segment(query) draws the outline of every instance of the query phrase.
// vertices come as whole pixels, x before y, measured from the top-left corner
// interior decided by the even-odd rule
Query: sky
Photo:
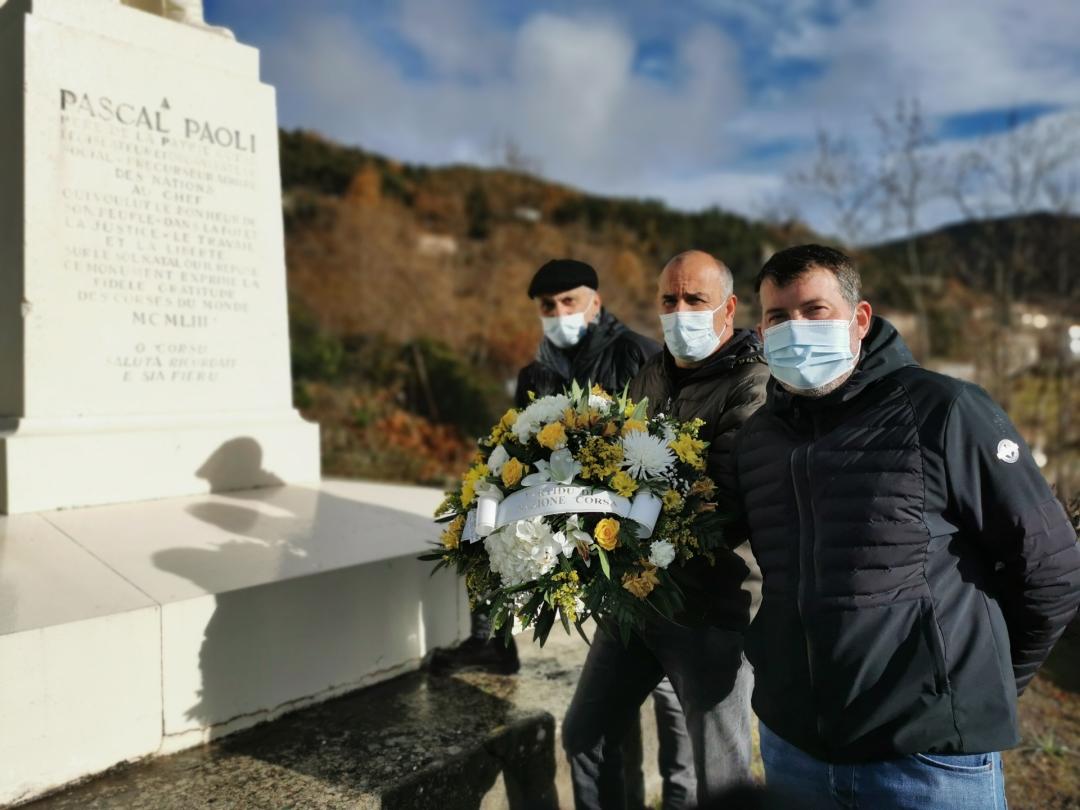
[[[714,205],[754,217],[793,210],[827,233],[832,225],[827,204],[804,190],[794,195],[788,179],[812,160],[816,135],[821,129],[873,149],[875,115],[888,115],[900,100],[917,99],[942,155],[950,155],[1019,127],[1053,126],[1080,112],[1080,2],[1076,0],[457,0],[205,0],[207,20],[232,28],[241,41],[262,49],[263,79],[277,87],[281,125],[314,129],[335,140],[410,162],[495,164],[503,155],[498,144],[514,143],[546,177],[594,192],[661,199],[674,207],[692,210]],[[925,227],[957,216],[943,202],[925,213]]]

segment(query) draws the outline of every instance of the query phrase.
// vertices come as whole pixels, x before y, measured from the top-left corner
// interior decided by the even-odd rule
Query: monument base
[[[439,534],[429,514],[442,498],[438,490],[328,480],[313,487],[289,486],[235,493],[0,518],[0,660],[8,663],[0,700],[0,805],[23,801],[125,761],[172,752],[254,724],[308,704],[415,669],[429,648],[453,643],[468,633],[468,612],[460,579],[447,571],[431,577],[431,565],[415,559]]]
[[[302,420],[294,410],[289,412],[212,418],[96,420],[0,420],[0,514],[12,514],[296,483],[318,483],[320,471],[318,425]]]

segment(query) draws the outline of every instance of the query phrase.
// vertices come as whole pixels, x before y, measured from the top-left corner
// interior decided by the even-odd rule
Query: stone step
[[[568,770],[559,739],[559,725],[572,695],[587,649],[579,638],[553,633],[543,650],[519,636],[522,671],[515,677],[466,672],[443,678],[416,672],[313,706],[206,745],[170,756],[120,768],[86,784],[24,806],[21,810],[191,810],[205,808],[297,810],[315,808],[395,808],[399,810],[513,810],[573,806]],[[643,707],[644,785],[650,798],[660,794],[651,706]]]
[[[4,517],[0,517],[0,661],[4,662],[4,687],[0,692],[0,805],[23,801],[123,762],[171,753],[273,718],[291,710],[415,670],[430,647],[451,643],[467,631],[468,613],[459,579],[447,571],[431,577],[431,565],[415,559],[439,535],[430,515],[442,496],[431,489],[329,480],[318,486],[284,486],[243,492]]]

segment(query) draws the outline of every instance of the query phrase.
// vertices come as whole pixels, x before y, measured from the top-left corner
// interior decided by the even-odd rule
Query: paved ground
[[[441,810],[572,806],[565,764],[557,736],[558,724],[570,699],[587,648],[581,639],[554,632],[543,650],[522,638],[522,674],[511,677],[466,673],[443,679],[416,673],[312,707],[200,748],[118,769],[71,790],[24,806],[35,810],[194,810],[198,808],[306,808],[437,808]],[[655,748],[646,745],[646,774],[651,792],[656,793]],[[647,726],[642,737],[654,740],[655,732]]]

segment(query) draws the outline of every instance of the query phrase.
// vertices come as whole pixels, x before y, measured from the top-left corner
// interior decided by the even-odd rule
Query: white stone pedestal
[[[287,482],[316,482],[319,474],[317,427],[302,421],[292,406],[274,89],[258,81],[258,51],[225,38],[105,0],[10,0],[0,8],[0,514],[79,506]]]
[[[314,488],[295,486],[0,518],[0,660],[5,668],[0,693],[0,804],[22,800],[124,761],[180,749],[253,724],[292,709],[414,669],[430,647],[451,644],[468,633],[468,612],[460,580],[450,572],[431,576],[431,565],[415,559],[439,535],[430,515],[442,497],[436,490],[330,480]]]

